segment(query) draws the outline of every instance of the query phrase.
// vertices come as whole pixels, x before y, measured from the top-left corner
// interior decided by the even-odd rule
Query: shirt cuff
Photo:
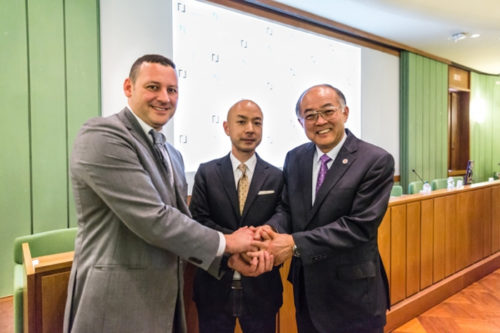
[[[221,257],[224,253],[226,246],[226,241],[224,236],[223,233],[219,232],[218,231],[219,237],[219,246],[216,255],[216,257]]]

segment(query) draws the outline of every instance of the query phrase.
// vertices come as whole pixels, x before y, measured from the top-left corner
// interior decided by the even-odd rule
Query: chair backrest
[[[401,196],[403,192],[402,186],[400,185],[393,185],[390,196],[395,197]]]
[[[422,181],[413,181],[415,182],[410,182],[408,185],[408,193],[411,194],[419,193],[422,189],[423,188],[423,184]]]
[[[71,251],[74,250],[74,245],[77,229],[78,228],[71,228],[61,229],[37,233],[31,235],[19,236],[14,241],[14,262],[18,264],[23,264],[22,244],[26,242],[30,244],[30,250],[33,257],[37,257],[52,254]]]
[[[435,179],[431,181],[431,188],[433,191],[439,189],[446,189],[447,187],[447,178],[441,178],[439,179]]]

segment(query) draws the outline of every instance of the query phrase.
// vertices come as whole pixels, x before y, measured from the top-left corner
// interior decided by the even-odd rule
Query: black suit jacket
[[[240,215],[238,199],[230,157],[228,153],[225,157],[201,164],[196,174],[190,205],[190,209],[194,219],[207,226],[228,234],[243,226],[258,226],[267,221],[273,214],[279,202],[283,185],[282,172],[277,168],[264,161],[257,156],[257,161],[242,215]],[[244,311],[248,314],[271,313],[276,313],[282,304],[282,285],[279,270],[276,266],[272,271],[257,277],[242,277]],[[225,311],[231,313],[229,300],[233,271],[229,270],[219,281],[202,270],[197,270],[194,283],[194,299],[198,307],[208,308],[214,311]]]
[[[385,323],[385,313],[389,303],[388,285],[385,271],[380,259],[377,242],[377,231],[386,211],[393,182],[394,164],[393,157],[382,149],[358,139],[346,129],[347,139],[329,170],[312,206],[312,168],[315,145],[309,142],[294,149],[287,154],[283,171],[285,181],[282,204],[269,223],[280,232],[291,233],[301,255],[300,259],[293,258],[288,279],[294,284],[295,303],[297,308],[301,308],[300,292],[305,295],[309,312],[315,327],[321,332],[354,332],[362,328],[371,328],[382,327]]]

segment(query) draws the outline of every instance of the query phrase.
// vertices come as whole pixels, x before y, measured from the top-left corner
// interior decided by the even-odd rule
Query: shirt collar
[[[256,154],[254,153],[251,158],[244,162],[243,162],[247,167],[248,171],[249,171],[253,174],[257,161]],[[238,167],[242,162],[237,159],[233,154],[231,151],[230,156],[233,172],[237,170]]]
[[[134,112],[130,106],[127,107],[131,110],[131,112],[136,119],[151,143],[154,143],[153,140],[152,136],[149,134],[152,129],[156,131],[156,130],[146,123]],[[162,131],[158,131],[164,136],[165,138],[165,134]]]

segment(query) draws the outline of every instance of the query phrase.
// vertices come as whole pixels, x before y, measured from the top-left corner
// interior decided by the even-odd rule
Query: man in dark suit
[[[191,199],[190,209],[194,219],[207,226],[228,234],[241,227],[260,225],[272,216],[279,201],[283,184],[281,171],[261,159],[254,151],[262,139],[263,116],[259,106],[251,100],[242,100],[233,105],[228,112],[227,119],[223,124],[225,132],[231,139],[232,148],[229,154],[221,158],[200,165],[195,177],[195,182]],[[194,299],[198,309],[200,333],[233,333],[237,317],[244,333],[275,333],[276,314],[282,304],[282,286],[278,266],[271,271],[257,277],[243,277],[236,271],[228,271],[219,281],[203,270],[197,269],[194,284]]]
[[[299,332],[307,333],[322,332],[382,332],[386,321],[386,310],[389,305],[388,280],[378,251],[377,231],[386,211],[393,182],[394,161],[391,155],[382,149],[357,138],[343,126],[348,118],[349,112],[343,92],[329,85],[318,85],[306,90],[298,100],[296,110],[298,119],[311,141],[292,150],[287,154],[283,170],[285,181],[281,205],[269,223],[278,233],[268,226],[261,228],[262,236],[271,240],[267,249],[273,253],[276,265],[293,256],[288,279],[293,283],[297,325]]]
[[[135,62],[123,87],[129,106],[111,117],[90,119],[81,129],[75,141],[70,163],[72,183],[78,218],[78,231],[75,242],[75,253],[69,282],[63,332],[121,332],[186,332],[183,301],[183,259],[219,276],[222,253],[237,253],[252,249],[253,231],[246,228],[227,235],[201,225],[191,218],[186,202],[187,191],[182,156],[170,145],[165,143],[161,129],[174,114],[177,103],[177,77],[174,64],[167,58],[157,55],[145,55]],[[238,255],[232,256],[229,262],[231,266],[248,274],[271,269],[272,257],[263,252],[246,267]]]

